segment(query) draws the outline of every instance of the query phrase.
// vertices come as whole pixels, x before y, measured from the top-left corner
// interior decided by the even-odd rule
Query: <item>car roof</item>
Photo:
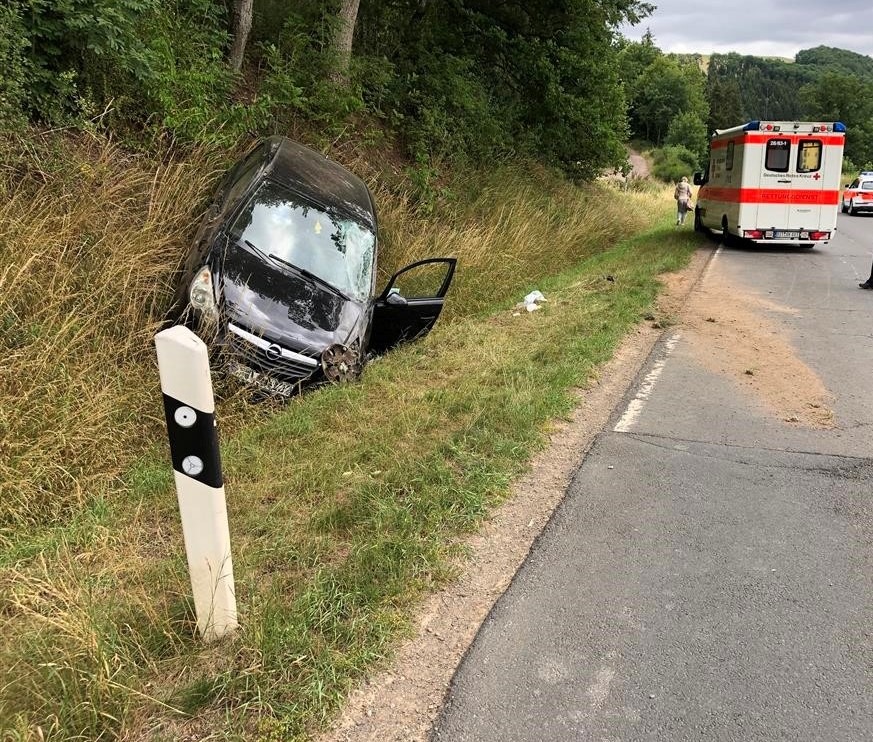
[[[341,165],[303,145],[281,136],[271,136],[267,141],[273,154],[267,175],[274,180],[285,185],[329,210],[338,210],[357,220],[374,231],[376,230],[376,217],[373,199],[364,181]]]

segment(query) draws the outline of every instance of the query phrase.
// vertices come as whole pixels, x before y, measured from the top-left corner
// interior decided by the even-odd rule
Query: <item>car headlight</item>
[[[211,271],[208,266],[204,266],[198,271],[189,288],[189,300],[192,307],[204,314],[212,314],[216,306],[214,290]]]

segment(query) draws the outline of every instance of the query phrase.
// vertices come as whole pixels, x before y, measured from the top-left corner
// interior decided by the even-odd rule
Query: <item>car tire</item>
[[[729,231],[728,226],[726,221],[722,222],[721,239],[721,244],[725,247],[730,247],[733,243],[733,237]]]
[[[841,211],[842,213],[846,213],[847,212],[847,208],[846,204],[844,200],[841,200]]]
[[[700,211],[699,207],[695,207],[693,227],[695,232],[701,233],[705,232],[705,228],[704,228],[701,220]]]
[[[847,211],[848,215],[852,216],[856,216],[857,215],[857,211],[855,209],[853,200],[850,200]]]

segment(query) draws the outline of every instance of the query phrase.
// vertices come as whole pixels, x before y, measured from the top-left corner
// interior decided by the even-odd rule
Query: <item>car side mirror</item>
[[[408,304],[407,299],[400,294],[396,289],[392,289],[386,297],[385,301],[389,304],[397,306],[404,306]]]
[[[699,172],[695,172],[693,175],[693,181],[694,185],[702,185],[704,182],[703,173]]]

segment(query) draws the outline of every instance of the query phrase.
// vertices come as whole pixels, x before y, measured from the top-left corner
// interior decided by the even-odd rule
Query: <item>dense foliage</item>
[[[753,119],[834,119],[848,124],[847,159],[860,166],[873,161],[873,58],[826,46],[800,51],[794,61],[726,54],[712,56],[663,54],[648,32],[639,43],[620,38],[615,30],[623,23],[641,21],[653,8],[642,0],[533,0],[524,4],[518,0],[363,0],[355,17],[345,19],[338,0],[5,0],[0,11],[0,128],[21,127],[29,120],[53,125],[102,126],[140,143],[168,133],[179,141],[229,144],[244,136],[273,131],[307,131],[331,139],[348,130],[390,133],[426,175],[435,161],[492,162],[496,159],[534,158],[557,165],[575,177],[587,178],[624,163],[624,143],[629,135],[658,147],[683,148],[699,166],[706,160],[708,132]],[[253,22],[240,74],[228,64],[237,5],[252,2]],[[347,22],[353,24],[353,44],[345,59],[337,44],[338,30]]]
[[[482,162],[498,157],[534,156],[584,178],[624,161],[623,142],[627,134],[625,97],[617,74],[617,26],[640,19],[652,9],[641,0],[565,0],[561,3],[484,0],[415,0],[363,1],[358,12],[350,64],[338,73],[337,30],[342,22],[337,1],[303,0],[295,3],[255,0],[251,33],[241,74],[234,74],[226,61],[233,34],[234,7],[241,0],[30,0],[7,0],[0,12],[0,59],[5,73],[0,84],[0,123],[11,127],[29,118],[55,125],[95,121],[137,139],[167,132],[186,141],[231,141],[243,134],[289,128],[291,122],[304,122],[331,136],[345,129],[355,113],[398,135],[418,161],[446,158]]]
[[[629,104],[629,119],[632,136],[667,150],[657,154],[654,171],[659,177],[672,178],[674,173],[703,165],[707,157],[708,133],[752,120],[812,120],[841,121],[847,125],[846,156],[848,170],[869,165],[873,160],[873,59],[850,51],[820,47],[799,52],[794,61],[741,55],[733,53],[713,55],[708,59],[698,55],[663,54],[648,32],[640,42],[625,42],[619,52],[620,74]]]

